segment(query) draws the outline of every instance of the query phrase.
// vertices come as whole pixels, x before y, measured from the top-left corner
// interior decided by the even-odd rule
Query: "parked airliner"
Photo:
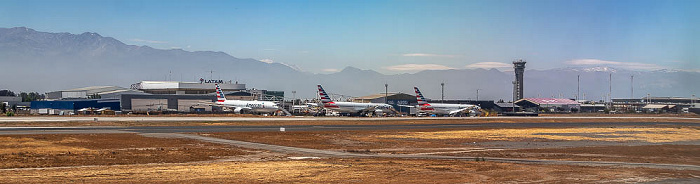
[[[253,112],[256,113],[274,113],[280,109],[276,103],[271,101],[256,101],[234,100],[227,100],[224,95],[219,85],[217,83],[216,86],[217,101],[215,104],[227,107],[232,108],[235,113]]]
[[[448,115],[452,116],[465,112],[471,113],[475,113],[480,107],[475,105],[461,104],[455,104],[433,103],[428,103],[421,92],[419,91],[418,87],[414,87],[418,104],[416,108],[421,112],[432,114],[441,115]]]
[[[333,110],[337,111],[341,113],[360,114],[371,112],[378,114],[384,112],[384,110],[393,111],[393,106],[383,103],[368,103],[346,102],[333,102],[328,95],[321,85],[318,85],[318,89],[321,100],[324,108]]]

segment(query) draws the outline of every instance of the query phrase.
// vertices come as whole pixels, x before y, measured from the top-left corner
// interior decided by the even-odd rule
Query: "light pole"
[[[576,99],[577,103],[579,101],[580,89],[580,75],[581,74],[577,75],[577,90]]]
[[[631,75],[631,83],[630,81],[631,87],[631,95],[630,99],[633,99],[634,97],[634,84],[633,86],[634,82],[634,75]]]
[[[691,106],[694,107],[695,107],[695,103],[694,100],[695,98],[695,94],[694,94],[692,95],[691,96]]]
[[[441,83],[441,103],[444,103],[444,87],[445,83],[443,83],[445,82]]]
[[[478,104],[479,98],[479,90],[480,90],[482,89],[477,89],[476,92],[476,100]]]
[[[514,81],[512,82],[513,86],[513,93],[512,108],[512,112],[515,113],[515,97],[516,89],[515,91],[516,87],[516,81]]]
[[[385,104],[388,104],[388,85],[389,84],[385,83]]]
[[[295,98],[296,91],[292,91],[293,97],[292,106],[291,110],[292,109],[293,112],[294,110],[295,103],[296,99],[296,96]]]
[[[650,104],[651,103],[650,99],[650,95],[648,92],[647,97],[647,104]]]

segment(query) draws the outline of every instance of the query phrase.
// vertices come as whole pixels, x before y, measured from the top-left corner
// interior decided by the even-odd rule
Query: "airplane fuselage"
[[[389,109],[393,108],[392,106],[387,104],[381,103],[368,103],[346,102],[334,102],[332,103],[324,103],[324,108],[334,110],[343,113],[358,113],[362,111],[378,109]]]
[[[269,101],[254,101],[234,100],[226,100],[222,102],[216,102],[217,105],[220,105],[228,107],[234,109],[234,111],[249,110],[253,112],[262,113],[271,113],[276,111],[280,109],[279,108],[278,105],[273,102]]]
[[[474,105],[460,104],[452,104],[434,103],[430,103],[430,105],[429,106],[423,105],[424,106],[418,105],[418,107],[417,107],[420,112],[424,112],[433,114],[444,115],[450,115],[469,110],[478,107]]]

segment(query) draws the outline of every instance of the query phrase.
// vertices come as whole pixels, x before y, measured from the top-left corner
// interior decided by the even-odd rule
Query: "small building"
[[[693,107],[697,107],[696,103],[700,102],[700,99],[696,97],[692,98],[678,97],[643,97],[645,98],[633,99],[612,99],[613,103],[613,109],[617,111],[631,111],[658,112],[661,110],[668,112],[680,112],[680,109],[688,108]],[[660,106],[651,106],[647,107],[647,105],[675,105],[675,109],[666,109],[654,108],[657,107],[662,107]]]
[[[580,108],[580,112],[589,113],[600,112],[605,110],[606,109],[606,105],[604,104],[581,104]]]
[[[500,113],[507,112],[517,112],[521,111],[521,107],[512,103],[494,103],[494,108],[492,109]]]
[[[9,108],[22,102],[22,98],[18,96],[0,96],[0,103],[4,103],[8,106],[6,107]]]
[[[691,107],[690,109],[689,107],[689,112],[690,112],[700,115],[700,107]]]
[[[74,100],[65,100],[43,101],[35,101],[31,102],[30,112],[34,114],[51,114],[56,115],[73,114],[77,114],[79,110],[84,109],[109,109],[115,111],[120,111],[120,106],[119,100],[113,99],[76,99]]]
[[[673,112],[677,112],[678,110],[676,105],[657,104],[649,104],[642,107],[643,112],[644,111],[650,113],[660,113]]]
[[[122,111],[138,113],[154,112],[157,111],[162,112],[166,111],[171,112],[211,112],[215,110],[213,105],[216,100],[216,95],[186,95],[164,94],[159,95],[143,94],[126,94],[121,96],[120,103]]]
[[[527,111],[540,112],[542,111],[547,112],[567,112],[578,111],[580,108],[580,104],[574,100],[568,99],[546,98],[526,98],[518,100],[515,104],[520,106]]]

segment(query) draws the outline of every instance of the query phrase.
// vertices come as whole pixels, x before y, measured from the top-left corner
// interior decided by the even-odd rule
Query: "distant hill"
[[[322,84],[331,93],[353,96],[363,96],[384,91],[384,83],[388,83],[390,92],[403,92],[412,94],[412,86],[418,86],[428,98],[440,98],[440,83],[445,81],[445,96],[449,99],[476,99],[476,89],[480,89],[480,99],[507,100],[511,98],[513,73],[495,70],[475,69],[424,71],[413,74],[384,75],[375,71],[348,67],[339,72],[331,74],[313,74],[299,71],[284,64],[263,62],[253,59],[243,59],[234,57],[222,52],[201,51],[193,52],[176,49],[164,50],[143,46],[127,45],[111,37],[104,37],[96,33],[84,33],[80,34],[39,32],[28,28],[0,28],[0,64],[3,69],[0,73],[0,89],[9,89],[15,91],[37,91],[42,92],[96,85],[114,85],[127,87],[131,84],[144,80],[175,80],[194,81],[200,77],[209,78],[212,69],[214,78],[228,80],[237,80],[251,88],[275,90],[284,90],[291,97],[291,91],[297,91],[296,97],[313,98],[316,93],[316,84]],[[635,97],[640,98],[648,93],[652,96],[689,96],[694,92],[700,92],[700,87],[696,80],[700,78],[700,73],[669,70],[647,71],[631,71],[605,67],[565,68],[546,70],[527,70],[525,76],[525,97],[560,97],[573,98],[576,93],[576,76],[581,74],[581,92],[586,94],[587,99],[601,100],[604,94],[608,94],[608,74],[613,73],[613,98],[626,98],[630,96],[630,76],[635,75]]]
[[[3,85],[24,90],[31,90],[44,91],[62,89],[92,85],[114,85],[125,86],[143,80],[164,80],[169,79],[178,80],[182,79],[190,81],[208,74],[210,70],[214,70],[214,76],[225,74],[233,74],[228,76],[260,76],[266,73],[281,74],[300,73],[293,69],[278,63],[266,63],[253,59],[242,59],[234,57],[222,52],[191,52],[178,49],[164,50],[143,46],[127,45],[111,37],[104,37],[96,33],[87,33],[79,34],[39,32],[28,28],[20,27],[18,28],[0,28],[0,53],[2,66],[12,69],[2,74],[3,78],[16,80],[3,81]]]

